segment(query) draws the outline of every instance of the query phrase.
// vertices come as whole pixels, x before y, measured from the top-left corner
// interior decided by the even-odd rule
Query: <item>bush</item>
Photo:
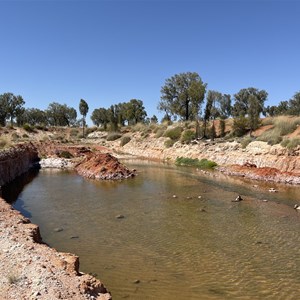
[[[59,156],[57,157],[69,159],[74,157],[73,156],[70,152],[66,151],[62,151],[57,154]]]
[[[155,137],[158,138],[162,137],[164,135],[165,131],[165,129],[159,128],[156,132]]]
[[[196,135],[194,131],[189,129],[182,132],[180,140],[182,144],[188,144],[197,137],[196,136]]]
[[[182,131],[182,128],[178,126],[179,127],[171,128],[173,129],[168,129],[164,134],[165,137],[169,137],[171,140],[176,141],[180,139]]]
[[[217,166],[217,163],[214,162],[206,159],[202,159],[200,160],[196,158],[195,159],[183,157],[177,157],[175,163],[178,166],[192,166],[197,167],[203,169],[212,169]]]
[[[164,144],[165,147],[168,148],[172,147],[174,145],[175,141],[171,139],[169,139],[165,141]]]
[[[85,133],[85,137],[86,136],[93,132],[97,131],[97,127],[93,126],[94,127],[89,127],[85,128],[84,133]]]
[[[130,142],[131,139],[130,136],[124,136],[121,138],[120,145],[122,147],[129,142]]]
[[[300,117],[297,118],[293,117],[285,116],[276,117],[274,121],[275,129],[281,136],[289,134],[295,131],[298,125],[300,125]]]
[[[290,139],[286,139],[281,142],[281,146],[286,147],[286,148],[291,150],[295,148],[300,145],[300,138],[294,138]]]
[[[247,127],[247,123],[248,123],[246,118],[244,117],[237,117],[239,118],[235,118],[233,124],[233,132],[234,136],[240,137],[246,134],[248,130]]]
[[[241,145],[244,150],[248,145],[249,144],[253,141],[253,138],[249,137],[246,137],[241,140]]]
[[[106,140],[109,141],[113,141],[118,139],[122,136],[121,134],[116,132],[111,132],[113,133],[109,133],[107,136]]]
[[[5,139],[1,138],[0,141],[0,149],[2,149],[9,145],[8,141]]]
[[[39,130],[48,131],[48,127],[47,129],[46,125],[40,124],[36,125],[35,124],[35,128]]]
[[[34,132],[34,127],[33,127],[27,123],[26,122],[23,126],[23,129],[27,131],[28,132]]]

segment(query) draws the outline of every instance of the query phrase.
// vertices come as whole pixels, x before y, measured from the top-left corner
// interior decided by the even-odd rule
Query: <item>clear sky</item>
[[[210,89],[233,95],[242,88],[253,87],[266,90],[269,94],[267,105],[277,104],[281,101],[290,99],[296,92],[300,91],[300,0],[216,0],[204,1],[148,0],[122,1],[62,0],[58,1],[36,0],[0,0],[0,93],[9,92],[23,96],[27,108],[36,107],[45,110],[52,101],[71,106],[77,109],[81,98],[85,99],[90,106],[89,115],[95,108],[106,107],[135,98],[143,101],[149,117],[156,114],[160,119],[163,115],[157,112],[157,105],[160,99],[160,90],[166,79],[176,74],[189,71],[198,73]]]

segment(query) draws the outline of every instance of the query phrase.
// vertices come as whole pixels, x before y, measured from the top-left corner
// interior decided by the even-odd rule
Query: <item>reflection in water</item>
[[[44,241],[61,251],[73,252],[80,256],[81,268],[83,272],[96,273],[112,293],[114,299],[205,299],[298,299],[300,295],[300,268],[299,253],[300,231],[300,215],[292,208],[294,203],[300,203],[299,187],[275,186],[281,192],[271,195],[268,191],[269,183],[259,183],[254,189],[253,182],[234,179],[224,180],[201,176],[196,170],[187,168],[176,168],[142,162],[129,167],[139,169],[139,175],[133,179],[116,182],[99,182],[86,180],[74,174],[42,170],[37,178],[24,188],[15,204],[25,206],[27,211],[31,213],[33,222],[39,224]],[[240,193],[245,200],[239,203],[230,202]],[[56,227],[64,228],[60,233],[55,231]],[[115,217],[120,214],[124,215],[123,220]],[[137,278],[141,283],[134,283]]]

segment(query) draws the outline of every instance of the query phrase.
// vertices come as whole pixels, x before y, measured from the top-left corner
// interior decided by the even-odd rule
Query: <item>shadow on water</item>
[[[38,175],[39,173],[39,168],[32,168],[27,172],[21,175],[14,180],[8,184],[2,186],[1,191],[1,196],[4,200],[10,204],[16,209],[22,213],[25,217],[29,218],[31,217],[31,213],[26,210],[24,204],[25,204],[23,200],[19,198],[19,196],[22,192],[25,186],[32,182]]]

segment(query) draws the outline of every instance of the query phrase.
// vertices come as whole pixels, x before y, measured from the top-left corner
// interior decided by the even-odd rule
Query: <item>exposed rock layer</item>
[[[35,163],[39,160],[38,155],[37,149],[30,142],[29,144],[23,144],[17,145],[6,150],[0,152],[0,186],[10,182],[20,175],[29,170],[33,165]]]
[[[100,281],[89,275],[79,273],[79,261],[77,256],[67,253],[60,253],[44,244],[42,244],[38,226],[31,224],[29,220],[21,215],[18,211],[12,209],[10,205],[0,198],[0,299],[82,299],[97,299],[106,300],[112,298]]]

